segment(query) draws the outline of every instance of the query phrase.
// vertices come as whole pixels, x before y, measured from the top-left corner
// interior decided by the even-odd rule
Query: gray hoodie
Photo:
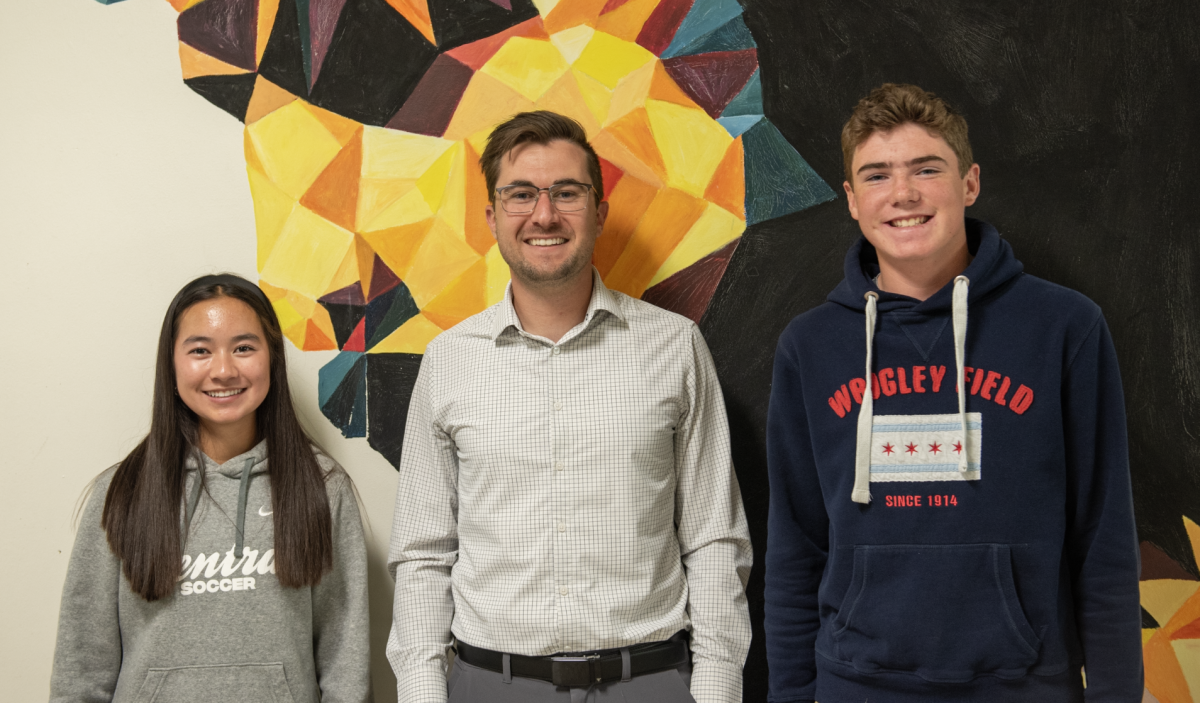
[[[359,703],[370,699],[366,547],[356,502],[348,476],[333,460],[318,452],[319,464],[328,472],[327,487],[333,523],[333,568],[315,587],[283,588],[275,578],[272,506],[267,468],[266,441],[220,465],[204,456],[207,491],[194,492],[198,473],[189,465],[185,489],[186,507],[195,506],[185,544],[181,574],[172,596],[149,603],[131,590],[99,524],[114,466],[98,478],[81,519],[64,586],[50,694],[51,702],[171,703],[197,700],[286,703]],[[239,512],[244,515],[244,531],[238,530]],[[238,542],[244,542],[241,557],[236,556]]]

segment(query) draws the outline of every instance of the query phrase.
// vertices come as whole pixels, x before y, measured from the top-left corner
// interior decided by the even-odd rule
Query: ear
[[[972,164],[964,178],[964,206],[969,206],[973,205],[979,195],[981,186],[980,179],[980,166],[976,163]]]
[[[597,208],[597,223],[598,233],[603,231],[603,227],[606,220],[609,208],[609,203],[606,201],[602,201]]]
[[[496,215],[494,203],[489,203],[485,209],[485,214],[488,225],[492,233],[494,238],[497,238]]]
[[[852,218],[857,221],[859,218],[857,205],[854,191],[852,186],[849,181],[844,181],[843,185],[847,198],[848,209]]]

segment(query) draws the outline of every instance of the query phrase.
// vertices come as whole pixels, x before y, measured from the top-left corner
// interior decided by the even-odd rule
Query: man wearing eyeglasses
[[[732,465],[724,406],[708,349],[692,321],[606,288],[590,259],[608,212],[599,160],[578,123],[549,111],[518,114],[494,130],[480,160],[490,194],[486,218],[512,275],[504,300],[442,334],[428,346],[413,393],[405,435],[389,562],[396,583],[393,626],[386,651],[397,678],[399,702],[574,703],[617,701],[731,703],[742,700],[742,668],[751,638],[745,590],[752,558],[747,525]],[[447,683],[448,650],[458,653]]]

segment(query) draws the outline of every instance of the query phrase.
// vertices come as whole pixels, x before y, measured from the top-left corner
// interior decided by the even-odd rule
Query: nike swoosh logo
[[[272,515],[273,511],[265,511],[264,513],[265,506],[261,506],[258,512],[260,516],[266,517]]]

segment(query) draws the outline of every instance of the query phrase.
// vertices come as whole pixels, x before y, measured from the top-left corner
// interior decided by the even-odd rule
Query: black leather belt
[[[584,688],[596,683],[621,680],[623,672],[621,649],[607,649],[590,652],[572,653],[539,657],[510,654],[510,675],[547,681],[561,687]],[[666,641],[635,645],[628,648],[630,656],[630,675],[635,676],[678,667],[689,662],[690,656],[686,632],[682,631]],[[469,665],[504,674],[503,653],[473,646],[460,641],[456,645],[457,656]]]

